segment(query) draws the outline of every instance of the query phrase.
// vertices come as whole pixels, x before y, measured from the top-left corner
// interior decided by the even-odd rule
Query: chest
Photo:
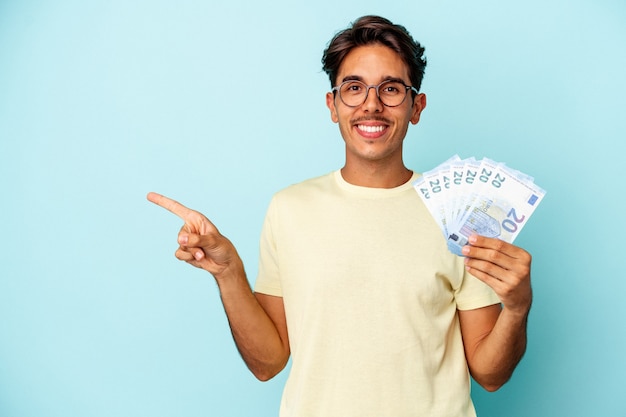
[[[376,201],[343,201],[339,205],[330,201],[306,204],[282,214],[276,242],[282,284],[285,298],[294,297],[301,306],[321,299],[328,305],[336,302],[339,306],[354,305],[354,309],[365,303],[376,304],[378,308],[393,311],[399,307],[420,305],[426,308],[447,308],[453,299],[454,278],[443,239],[435,223],[418,201],[389,200]],[[306,214],[295,217],[289,216],[290,212]]]

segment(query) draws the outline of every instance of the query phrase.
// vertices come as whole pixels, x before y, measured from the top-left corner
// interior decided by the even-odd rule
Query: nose
[[[366,98],[363,104],[364,110],[370,112],[381,112],[384,106],[378,96],[377,86],[368,86],[367,91]],[[369,91],[373,89],[373,92]]]

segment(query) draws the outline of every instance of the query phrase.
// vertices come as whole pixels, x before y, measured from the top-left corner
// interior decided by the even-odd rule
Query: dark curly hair
[[[426,65],[426,60],[423,56],[425,48],[418,42],[414,40],[405,27],[397,25],[382,17],[369,15],[359,18],[348,28],[336,34],[329,43],[323,55],[322,60],[323,69],[329,77],[331,88],[335,86],[337,74],[344,59],[351,50],[355,47],[378,43],[388,47],[398,53],[409,69],[409,75],[412,86],[419,90],[422,82]]]

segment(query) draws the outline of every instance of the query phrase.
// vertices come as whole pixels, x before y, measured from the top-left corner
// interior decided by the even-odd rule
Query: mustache
[[[380,122],[387,124],[392,124],[391,121],[384,117],[380,116],[363,116],[350,120],[351,124],[357,124],[361,122],[371,121],[375,121]]]

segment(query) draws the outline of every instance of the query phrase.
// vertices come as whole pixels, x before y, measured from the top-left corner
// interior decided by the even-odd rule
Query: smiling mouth
[[[356,128],[364,132],[371,133],[378,133],[384,131],[387,127],[383,125],[373,125],[375,126],[367,125],[357,125]]]

